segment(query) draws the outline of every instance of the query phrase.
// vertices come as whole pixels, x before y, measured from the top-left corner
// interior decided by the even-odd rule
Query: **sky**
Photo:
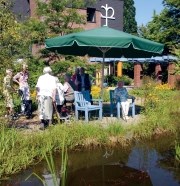
[[[145,25],[150,21],[152,20],[153,13],[154,9],[158,15],[159,14],[163,8],[162,1],[164,0],[134,0],[136,11],[136,19],[138,26]]]

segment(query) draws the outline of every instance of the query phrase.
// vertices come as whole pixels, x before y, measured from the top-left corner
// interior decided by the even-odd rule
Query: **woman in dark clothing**
[[[87,90],[90,92],[91,90],[91,84],[89,76],[89,74],[85,73],[85,70],[82,66],[80,69],[80,74],[77,75],[76,83],[75,83],[78,87],[78,91],[82,91]]]

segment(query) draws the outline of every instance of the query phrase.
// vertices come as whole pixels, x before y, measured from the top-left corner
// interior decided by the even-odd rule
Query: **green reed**
[[[17,172],[25,168],[29,165],[33,163],[37,163],[39,161],[44,158],[44,154],[48,153],[50,151],[56,151],[62,150],[63,144],[65,144],[65,148],[72,149],[79,145],[86,147],[94,145],[106,145],[109,141],[109,134],[113,134],[106,128],[102,128],[104,127],[97,123],[95,124],[89,124],[81,123],[75,122],[77,123],[71,123],[67,125],[58,125],[50,127],[44,131],[24,133],[24,132],[17,129],[9,129],[5,126],[1,125],[0,136],[0,149],[1,147],[0,156],[0,178],[3,175],[12,174]],[[65,139],[63,140],[62,136],[65,136]],[[66,151],[66,149],[63,150]]]
[[[52,177],[53,182],[53,186],[59,186],[58,178],[56,168],[55,170],[55,166],[53,156],[51,150],[48,155],[46,154],[45,153],[45,157],[48,167],[48,168]]]
[[[64,135],[63,140],[61,155],[61,186],[65,186],[66,185],[67,171],[67,167],[68,157],[67,148],[65,144],[65,137]]]
[[[48,152],[44,154],[45,159],[47,164],[47,167],[49,172],[52,177],[53,185],[51,186],[65,186],[66,182],[67,172],[67,165],[68,157],[67,150],[65,142],[65,137],[64,135],[63,140],[61,154],[61,170],[59,174],[58,171],[58,167],[56,170],[55,163],[51,149],[49,152]],[[47,184],[45,180],[35,173],[33,173],[27,177],[26,180],[27,180],[33,175],[37,177],[43,184],[43,185],[47,186]]]
[[[176,142],[175,145],[175,156],[176,160],[180,163],[180,144]]]

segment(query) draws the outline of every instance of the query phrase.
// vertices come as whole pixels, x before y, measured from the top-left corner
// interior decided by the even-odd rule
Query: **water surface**
[[[159,186],[176,186],[180,185],[180,166],[178,166],[174,159],[174,139],[171,139],[171,137],[167,137],[159,139],[155,139],[151,141],[141,142],[131,145],[128,147],[103,148],[98,148],[90,150],[85,150],[79,151],[69,152],[68,163],[68,170],[66,184],[68,186],[115,186],[119,185],[126,186],[152,186],[150,185]],[[31,176],[27,181],[26,178],[33,173],[36,173],[41,179],[45,180],[48,186],[53,186],[53,181],[47,165],[45,161],[43,161],[35,166],[30,167],[26,170],[18,174],[12,176],[9,180],[1,182],[1,186],[43,186],[42,182],[35,176]],[[55,167],[58,173],[57,176],[60,183],[60,179],[61,159],[60,154],[56,153],[54,156]]]

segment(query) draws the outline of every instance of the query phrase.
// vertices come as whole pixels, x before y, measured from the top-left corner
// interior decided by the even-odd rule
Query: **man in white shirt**
[[[56,81],[55,77],[51,75],[52,71],[50,67],[45,67],[43,71],[44,74],[40,76],[37,82],[36,86],[38,102],[39,116],[40,121],[41,119],[41,123],[42,125],[40,129],[43,129],[49,125],[49,121],[52,120],[53,108],[53,102],[55,102],[56,88]]]

